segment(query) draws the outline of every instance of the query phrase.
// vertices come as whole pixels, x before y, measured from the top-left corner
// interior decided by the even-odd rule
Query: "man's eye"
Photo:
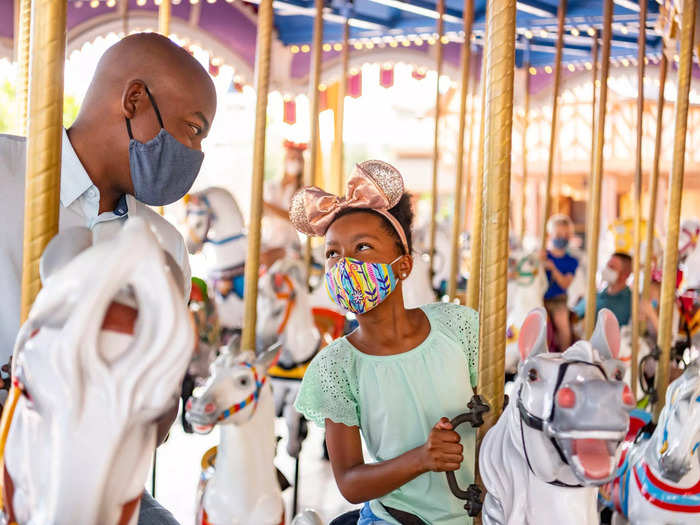
[[[372,249],[372,246],[367,243],[360,243],[359,245],[358,243],[357,250],[360,251],[365,251],[369,249]]]
[[[202,134],[202,130],[200,127],[193,124],[188,124],[192,131],[195,136],[198,136]]]

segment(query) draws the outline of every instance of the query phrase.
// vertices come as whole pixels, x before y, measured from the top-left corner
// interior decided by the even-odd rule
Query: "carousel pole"
[[[171,0],[162,0],[159,7],[158,18],[158,32],[162,35],[168,37],[170,33],[171,11]]]
[[[520,239],[523,243],[526,232],[526,202],[528,169],[527,162],[527,134],[529,121],[530,101],[530,75],[529,71],[530,63],[530,43],[528,38],[526,46],[526,59],[523,67],[525,71],[524,86],[524,110],[522,138],[522,182],[520,212],[521,216],[520,225]]]
[[[32,36],[30,42],[30,70],[28,136],[27,141],[22,284],[21,323],[25,321],[36,296],[41,288],[39,273],[39,260],[48,242],[58,232],[63,106],[63,81],[66,39],[66,17],[67,3],[63,1],[47,0],[34,0],[32,7]]]
[[[596,137],[595,160],[590,187],[587,222],[587,239],[589,243],[587,263],[589,277],[587,287],[585,321],[585,338],[589,339],[593,332],[595,321],[597,288],[596,283],[596,278],[598,258],[598,243],[600,224],[600,212],[603,166],[603,153],[607,96],[607,81],[609,70],[609,64],[612,30],[613,0],[604,0],[603,40],[602,46],[600,86],[598,115],[596,129]]]
[[[471,33],[474,15],[474,0],[464,0],[464,42],[462,48],[461,66],[462,72],[458,139],[456,165],[455,202],[453,219],[451,260],[448,295],[451,301],[455,299],[457,291],[457,280],[460,258],[460,247],[459,238],[461,230],[460,225],[462,214],[462,200],[464,196],[464,146],[466,126],[466,113],[471,61]]]
[[[259,5],[257,35],[256,66],[256,89],[257,93],[253,159],[253,170],[247,255],[245,266],[244,326],[243,326],[241,347],[245,350],[256,350],[257,292],[258,276],[260,261],[260,245],[263,193],[267,106],[270,75],[271,42],[273,27],[273,13],[272,0],[262,0]]]
[[[551,213],[552,205],[552,199],[551,195],[554,169],[555,151],[557,137],[558,103],[561,80],[561,66],[563,45],[564,27],[567,5],[567,0],[560,0],[558,10],[558,31],[555,56],[554,73],[552,116],[550,131],[550,138],[546,181],[544,199],[544,211],[541,244],[542,252],[546,249],[547,236],[546,227],[547,221]]]
[[[17,83],[18,89],[18,133],[23,136],[27,134],[27,111],[29,84],[30,39],[31,19],[31,12],[32,0],[19,0],[19,19],[17,39],[17,54],[16,58],[18,66],[18,79]]]
[[[507,281],[511,162],[512,119],[514,80],[516,0],[502,0],[491,4],[486,15],[488,34],[486,57],[487,65],[487,97],[485,111],[486,115],[484,193],[482,299],[480,306],[480,343],[478,381],[479,394],[491,408],[484,416],[484,424],[477,429],[477,456],[482,439],[501,415],[504,399],[504,371],[506,316],[506,293]]]
[[[659,173],[663,128],[664,92],[668,66],[668,60],[665,51],[662,54],[659,71],[659,89],[657,107],[657,116],[654,154],[652,171],[650,183],[650,200],[646,236],[646,242],[647,250],[645,254],[644,275],[642,298],[643,303],[649,300],[651,279],[653,250],[656,216]]]
[[[638,84],[636,146],[634,189],[634,234],[632,311],[631,309],[632,326],[631,363],[636,364],[638,355],[640,328],[639,310],[640,300],[641,219],[642,169],[642,148],[643,126],[645,57],[646,31],[647,2],[641,1],[640,6],[639,20],[640,28],[638,39]],[[637,394],[638,372],[637,366],[630,365],[632,392],[635,398]]]
[[[472,211],[470,267],[470,272],[467,287],[466,305],[475,310],[480,309],[481,258],[483,233],[482,229],[484,173],[485,112],[486,92],[486,46],[488,42],[488,26],[486,26],[482,54],[480,106],[480,124],[478,145],[476,178],[474,184]]]
[[[316,178],[319,148],[319,104],[320,94],[319,89],[321,69],[322,44],[323,38],[323,14],[324,0],[315,0],[316,14],[314,18],[313,35],[311,54],[311,71],[309,79],[310,123],[310,143],[309,168],[306,174],[306,185],[313,185]],[[311,237],[307,237],[305,251],[305,261],[307,273],[307,281],[311,274],[312,252]]]
[[[599,57],[599,33],[596,28],[593,39],[592,54],[593,58],[592,71],[592,103],[591,126],[591,145],[590,168],[590,173],[594,173],[595,157],[596,131],[596,107],[597,89],[596,84],[598,81]]]
[[[689,91],[691,80],[696,0],[684,0],[681,19],[680,42],[680,60],[678,66],[678,88],[675,109],[675,124],[673,160],[669,183],[669,201],[667,210],[667,231],[663,262],[663,276],[660,303],[659,329],[657,343],[661,351],[656,374],[656,387],[657,400],[654,406],[654,416],[657,421],[665,400],[665,396],[669,381],[669,367],[675,299],[676,278],[678,261],[678,241],[684,170],[684,163],[689,102]]]
[[[349,16],[346,16],[344,24],[343,37],[343,46],[341,58],[342,67],[341,78],[338,88],[337,98],[338,96],[337,111],[335,122],[335,136],[339,138],[337,146],[337,152],[334,158],[334,167],[333,171],[336,177],[338,194],[342,193],[344,186],[344,144],[343,140],[344,122],[344,110],[346,91],[348,78],[349,58]]]
[[[434,135],[432,166],[432,181],[430,229],[429,237],[430,275],[431,283],[434,273],[434,262],[436,231],[436,219],[438,199],[439,144],[440,103],[441,99],[439,88],[443,65],[443,45],[442,41],[444,29],[444,16],[445,0],[438,0],[437,9],[439,16],[437,20],[436,60],[437,76],[436,83]]]

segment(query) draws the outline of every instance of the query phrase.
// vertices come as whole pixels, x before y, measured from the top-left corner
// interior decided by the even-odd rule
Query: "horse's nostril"
[[[205,406],[205,413],[210,413],[214,411],[215,409],[215,405],[212,403],[207,403]]]
[[[565,408],[573,408],[576,403],[576,397],[575,393],[572,389],[567,387],[562,387],[557,393],[557,403],[560,407]]]
[[[185,409],[189,411],[190,409],[191,411],[192,403],[192,398],[189,398],[186,403]]]
[[[622,400],[624,404],[632,406],[635,405],[635,400],[630,388],[627,384],[625,384],[623,389],[622,396]]]

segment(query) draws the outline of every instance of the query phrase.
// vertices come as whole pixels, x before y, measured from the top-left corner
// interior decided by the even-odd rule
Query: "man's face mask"
[[[151,206],[160,206],[170,204],[182,198],[189,190],[193,184],[199,172],[204,156],[202,152],[188,147],[181,143],[164,128],[162,119],[157,105],[148,88],[144,86],[161,128],[160,132],[151,140],[145,143],[140,142],[133,138],[130,119],[125,118],[128,134],[130,139],[129,148],[130,171],[136,199]]]

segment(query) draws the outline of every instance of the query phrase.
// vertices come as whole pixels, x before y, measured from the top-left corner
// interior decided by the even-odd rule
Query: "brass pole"
[[[541,242],[541,249],[545,251],[547,239],[546,224],[548,219],[551,214],[552,204],[552,199],[551,195],[554,169],[555,151],[557,136],[558,102],[561,80],[561,67],[565,19],[567,6],[567,0],[560,0],[558,10],[558,33],[557,38],[554,71],[552,114],[548,160],[546,181],[544,199],[544,210],[543,223]]]
[[[31,21],[31,14],[32,0],[19,0],[19,28],[17,36],[17,51],[18,79],[17,83],[18,123],[17,129],[19,134],[23,136],[27,134],[27,108],[28,102],[29,80],[30,45]]]
[[[652,172],[650,179],[649,207],[646,237],[646,241],[647,251],[645,255],[644,272],[644,278],[642,296],[642,301],[645,302],[649,300],[652,268],[653,245],[655,230],[656,215],[658,192],[659,173],[663,128],[663,115],[665,100],[664,94],[668,65],[668,61],[665,51],[661,59],[659,71],[659,87],[657,107],[657,115],[655,139],[655,145]]]
[[[161,35],[168,37],[170,33],[171,11],[171,0],[161,0],[159,8],[158,25],[159,29],[158,30]]]
[[[469,113],[468,138],[468,146],[465,179],[465,193],[464,200],[465,204],[463,212],[463,230],[468,232],[469,226],[468,222],[470,217],[469,212],[470,197],[473,201],[473,192],[471,191],[472,177],[473,151],[474,147],[473,130],[475,119],[476,104],[474,99],[477,92],[476,88],[472,86],[469,98]]]
[[[431,281],[434,274],[434,262],[436,230],[436,220],[438,197],[439,144],[440,102],[441,101],[440,90],[440,78],[442,74],[443,62],[443,46],[442,41],[444,29],[444,14],[445,0],[438,0],[437,9],[439,15],[437,21],[436,62],[437,73],[435,102],[434,135],[432,166],[432,185],[429,247],[430,263],[430,273]]]
[[[41,286],[39,274],[39,260],[48,242],[58,231],[63,107],[63,86],[66,38],[66,2],[51,0],[34,0],[32,7],[30,66],[29,109],[25,196],[22,285],[21,322],[25,321]]]
[[[244,296],[244,324],[242,334],[242,349],[256,351],[257,291],[260,257],[260,242],[263,205],[263,190],[265,155],[266,125],[270,69],[271,46],[273,26],[273,13],[272,0],[261,0],[258,13],[256,64],[256,89],[257,93],[253,159],[253,166],[248,247],[245,268],[244,285],[246,292]]]
[[[313,185],[316,178],[318,160],[319,140],[319,101],[320,95],[319,90],[321,67],[323,32],[323,14],[324,0],[315,0],[316,14],[314,19],[312,48],[311,53],[311,69],[309,79],[310,123],[310,139],[309,168],[306,174],[306,185]],[[305,261],[308,279],[311,274],[312,254],[311,237],[307,237],[305,251]]]
[[[341,58],[342,66],[341,79],[338,88],[337,98],[338,96],[337,111],[335,122],[335,137],[339,137],[339,142],[336,146],[337,152],[334,158],[335,165],[333,171],[336,174],[338,194],[342,194],[344,186],[344,143],[343,139],[344,123],[344,110],[349,64],[349,17],[346,17],[344,25],[343,38],[343,48]]]
[[[592,53],[593,57],[592,72],[593,81],[592,88],[592,102],[591,125],[591,143],[590,166],[590,173],[594,173],[595,157],[596,131],[596,107],[597,89],[599,62],[599,32],[596,28],[593,40]]]
[[[632,323],[631,366],[630,366],[632,392],[636,400],[637,393],[638,371],[637,367],[640,329],[639,304],[640,300],[641,224],[642,205],[641,201],[642,185],[642,148],[643,126],[645,57],[647,2],[641,1],[639,19],[640,29],[638,40],[638,82],[636,150],[634,188],[634,225],[633,282],[632,305],[631,315]]]
[[[597,292],[596,281],[599,241],[601,192],[603,169],[603,153],[607,96],[607,81],[609,70],[609,64],[612,28],[613,0],[604,0],[603,38],[602,47],[599,102],[596,135],[595,163],[591,181],[588,206],[587,227],[588,256],[587,263],[589,277],[587,285],[585,321],[585,338],[590,339],[595,325],[596,299]]]
[[[524,110],[522,138],[522,178],[521,199],[520,212],[521,216],[520,229],[520,237],[522,243],[526,233],[526,200],[527,188],[528,168],[527,164],[528,160],[527,149],[527,134],[529,121],[530,101],[529,45],[528,39],[527,49],[528,59],[524,65],[525,76],[524,83]]]
[[[693,44],[695,18],[696,0],[684,0],[681,19],[680,42],[680,60],[678,64],[678,88],[675,109],[675,124],[673,160],[669,183],[669,198],[667,212],[667,231],[663,262],[663,276],[660,303],[659,329],[657,343],[661,351],[656,373],[656,385],[657,401],[654,406],[654,416],[657,421],[664,404],[669,378],[670,349],[672,336],[672,325],[675,303],[676,276],[678,261],[678,241],[684,170],[684,165],[689,99],[689,90],[691,81]]]
[[[478,379],[479,393],[492,408],[484,416],[484,424],[477,429],[477,456],[481,441],[490,428],[495,424],[502,412],[504,397],[504,372],[506,317],[506,295],[507,281],[511,163],[512,117],[514,82],[516,0],[500,0],[497,8],[492,4],[487,13],[488,38],[486,58],[487,64],[487,84],[485,150],[483,246],[482,298],[480,308],[480,345]]]
[[[460,258],[460,246],[459,239],[461,230],[462,204],[462,199],[464,195],[464,144],[466,128],[466,120],[467,98],[469,87],[469,83],[471,55],[471,33],[474,15],[474,0],[464,0],[464,42],[462,48],[461,65],[462,73],[458,139],[456,165],[455,199],[453,221],[450,271],[448,295],[451,301],[455,299],[457,291],[457,281]]]
[[[484,173],[485,113],[486,89],[486,58],[485,53],[488,40],[488,27],[486,27],[482,59],[481,78],[481,84],[480,125],[477,158],[476,178],[474,182],[474,193],[472,209],[470,272],[467,287],[466,306],[478,310],[480,306],[480,291],[482,242],[483,234],[482,230]]]

